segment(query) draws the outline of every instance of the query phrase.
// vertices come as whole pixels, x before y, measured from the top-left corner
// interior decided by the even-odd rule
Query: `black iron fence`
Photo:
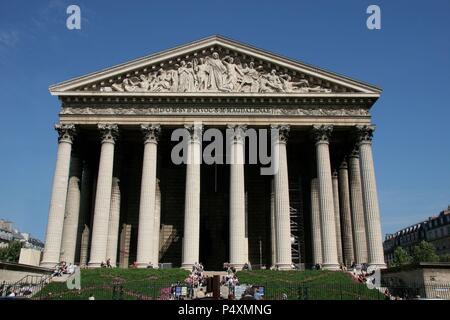
[[[354,283],[326,283],[320,284],[296,283],[258,283],[256,287],[264,287],[264,293],[260,298],[268,300],[381,300],[428,299],[443,299],[450,300],[450,285],[438,284],[408,285],[384,287],[371,289],[362,284]],[[56,285],[52,283],[43,287],[40,291],[33,295],[31,299],[48,300],[85,300],[89,299],[102,300],[158,300],[185,299],[191,296],[192,291],[189,287],[185,288],[188,294],[180,297],[176,295],[174,287],[167,283],[155,281],[142,280],[125,282],[108,285],[96,286],[70,290],[60,283]]]

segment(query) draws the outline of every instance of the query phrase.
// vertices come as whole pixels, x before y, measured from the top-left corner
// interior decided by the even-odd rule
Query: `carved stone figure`
[[[196,73],[198,81],[198,86],[197,90],[200,91],[207,91],[208,79],[210,72],[210,66],[205,63],[205,59],[201,57],[198,61],[195,57],[194,60],[194,70]]]
[[[225,81],[225,88],[230,91],[237,91],[239,77],[243,77],[243,74],[236,64],[234,63],[234,59],[231,57],[227,56],[222,59],[222,60],[227,69],[227,73]]]
[[[208,78],[207,88],[208,90],[217,92],[218,91],[228,91],[224,85],[227,68],[219,58],[218,52],[214,52],[211,57],[206,57],[205,60],[210,69],[209,80]]]
[[[276,73],[276,70],[273,69],[270,73],[261,76],[261,92],[284,92],[283,86],[282,82],[280,78]]]
[[[181,61],[180,66],[178,69],[179,79],[179,84],[178,91],[181,92],[195,92],[196,78],[191,62],[186,63],[185,61]]]

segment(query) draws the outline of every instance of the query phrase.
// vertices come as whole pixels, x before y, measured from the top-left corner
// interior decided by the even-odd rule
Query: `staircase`
[[[0,296],[4,296],[3,297],[12,292],[16,292],[16,296],[26,297],[27,298],[31,298],[37,294],[51,279],[51,275],[27,275],[21,279],[10,286],[5,285],[0,292]]]
[[[163,224],[161,228],[160,235],[160,239],[159,244],[160,242],[159,251],[159,259],[163,258],[162,257],[169,248],[176,238],[177,236],[177,231],[178,230],[174,229],[173,225],[165,225]]]

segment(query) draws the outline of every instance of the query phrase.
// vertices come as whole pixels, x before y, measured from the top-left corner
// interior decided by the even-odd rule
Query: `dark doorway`
[[[201,169],[201,188],[200,221],[200,262],[202,262],[206,270],[222,270],[224,262],[229,260],[229,201],[228,192],[229,194],[229,166],[225,164],[216,164],[210,165],[202,164]]]

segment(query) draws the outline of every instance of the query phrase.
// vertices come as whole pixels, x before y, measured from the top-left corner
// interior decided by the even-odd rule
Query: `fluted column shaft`
[[[339,169],[339,183],[340,199],[340,203],[342,222],[342,240],[343,254],[344,262],[346,266],[350,266],[354,261],[353,235],[351,214],[350,199],[349,183],[347,163],[344,161],[341,165]]]
[[[155,262],[151,260],[154,258],[154,247],[153,243],[154,239],[155,210],[156,192],[157,146],[157,141],[160,130],[159,125],[142,125],[141,128],[144,134],[144,149],[143,164],[141,186],[141,191],[139,215],[138,242],[137,251],[137,266],[141,268],[146,268],[151,262],[152,266]]]
[[[75,261],[75,256],[80,209],[81,187],[81,169],[80,160],[77,156],[72,156],[71,161],[67,195],[65,212],[61,250],[60,260],[73,264]]]
[[[292,265],[291,230],[290,227],[290,210],[289,191],[288,170],[286,146],[288,135],[290,128],[286,125],[278,125],[276,126],[272,126],[272,130],[278,130],[279,133],[278,138],[275,142],[274,153],[275,161],[278,161],[278,169],[275,173],[274,177],[275,191],[275,211],[276,233],[276,248],[277,268],[281,270],[287,270],[291,269]]]
[[[244,169],[244,135],[246,128],[245,126],[230,126],[229,129],[234,129],[234,138],[232,142],[230,150],[231,154],[230,173],[230,198],[229,207],[230,213],[229,224],[230,258],[230,264],[234,266],[237,269],[241,269],[248,260],[246,255],[247,251],[245,247],[247,244],[245,236],[245,192]]]
[[[335,215],[336,238],[337,251],[339,264],[343,264],[343,252],[342,247],[341,232],[340,213],[339,200],[340,192],[338,184],[338,176],[337,172],[334,172],[332,176],[333,194],[333,199]]]
[[[332,130],[332,126],[314,126],[314,135],[316,143],[317,173],[319,184],[319,192],[321,219],[322,247],[323,257],[323,268],[326,269],[335,270],[339,269],[337,254],[336,233],[333,194],[330,159],[329,148],[329,136]]]
[[[361,184],[359,153],[355,149],[349,157],[348,161],[349,163],[349,173],[350,191],[351,211],[352,217],[353,233],[355,256],[355,262],[359,264],[367,262],[367,246],[365,228],[365,223]]]
[[[102,262],[106,263],[106,258],[108,234],[109,220],[111,204],[111,198],[113,171],[115,142],[118,130],[117,125],[99,124],[98,127],[102,135],[100,159],[99,163],[96,194],[94,209],[94,217],[92,231],[91,248],[89,266],[92,267],[99,267]]]
[[[277,259],[276,250],[277,246],[276,245],[276,225],[275,204],[275,192],[274,179],[272,179],[271,186],[271,224],[271,260],[272,266],[276,266]]]
[[[107,245],[106,258],[111,260],[110,261],[111,266],[115,267],[117,263],[117,254],[119,235],[120,214],[121,200],[120,180],[117,174],[113,176],[112,183],[111,202],[108,231]]]
[[[313,260],[313,264],[323,264],[322,247],[322,238],[321,229],[320,212],[319,189],[319,184],[317,178],[313,178],[311,181],[311,216],[312,238]]]
[[[89,226],[85,224],[82,231],[81,235],[80,252],[80,266],[85,266],[88,264],[89,252],[89,248],[90,230]]]
[[[368,265],[383,268],[387,267],[385,266],[380,219],[379,207],[376,182],[372,151],[372,139],[374,128],[373,126],[359,126],[357,127],[359,142],[360,162],[363,202],[365,215],[366,233],[368,252]]]
[[[153,254],[154,256],[152,260],[154,264],[154,267],[157,267],[159,263],[159,249],[160,233],[160,229],[161,207],[161,194],[159,185],[159,181],[157,178],[156,184],[156,188],[155,209],[155,221],[154,225],[153,242],[154,247],[153,250]]]
[[[186,128],[190,134],[190,140],[187,147],[186,185],[185,192],[185,205],[184,228],[182,248],[182,268],[189,270],[199,259],[200,225],[200,181],[201,147],[201,127],[197,126],[186,126]]]
[[[65,208],[67,195],[69,173],[71,156],[72,144],[75,132],[75,125],[58,124],[54,128],[58,131],[59,139],[58,150],[52,189],[45,242],[45,246],[41,266],[46,267],[53,267],[59,262],[64,219]]]

